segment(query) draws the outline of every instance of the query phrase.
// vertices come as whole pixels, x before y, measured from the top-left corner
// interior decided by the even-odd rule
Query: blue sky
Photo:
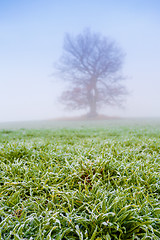
[[[113,39],[119,44],[126,54],[125,62],[123,68],[123,72],[128,78],[125,83],[131,93],[126,102],[125,108],[119,110],[118,108],[112,109],[106,106],[103,112],[109,115],[116,115],[128,117],[160,117],[160,66],[160,1],[156,0],[109,0],[80,0],[67,0],[25,0],[1,0],[0,3],[0,111],[0,121],[34,120],[35,119],[47,119],[70,114],[64,111],[62,106],[58,103],[57,98],[64,88],[64,84],[57,78],[51,76],[54,71],[54,63],[57,62],[62,52],[64,33],[70,33],[75,35],[81,32],[84,28],[89,27],[93,31],[98,32]]]

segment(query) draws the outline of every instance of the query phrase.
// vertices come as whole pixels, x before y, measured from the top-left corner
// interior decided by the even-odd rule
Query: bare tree
[[[124,56],[121,50],[114,41],[110,41],[108,38],[101,36],[101,34],[92,33],[90,30],[85,30],[83,33],[78,35],[75,38],[68,34],[65,37],[63,50],[64,50],[58,66],[59,71],[63,79],[70,82],[69,89],[63,92],[61,96],[61,102],[65,104],[68,108],[73,109],[89,109],[88,117],[95,117],[99,108],[105,105],[121,105],[123,98],[126,93],[125,87],[121,84],[122,76],[121,77],[120,72],[122,65]]]

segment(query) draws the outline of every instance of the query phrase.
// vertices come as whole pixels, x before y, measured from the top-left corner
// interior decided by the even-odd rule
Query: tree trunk
[[[88,114],[89,119],[90,118],[93,118],[97,116],[97,108],[96,104],[97,106],[96,102],[97,94],[96,88],[91,88],[93,89],[89,91],[89,99],[88,97],[89,101],[89,106],[90,110]]]
[[[96,105],[97,104],[94,104],[90,105],[90,110],[88,114],[88,116],[89,118],[93,118],[97,116]]]

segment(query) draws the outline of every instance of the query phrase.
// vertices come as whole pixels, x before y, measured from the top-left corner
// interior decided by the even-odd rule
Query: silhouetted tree
[[[68,34],[65,37],[64,41],[63,54],[60,60],[58,67],[60,73],[63,79],[70,82],[69,89],[63,92],[61,96],[61,102],[65,104],[68,108],[73,109],[89,109],[88,117],[95,117],[97,114],[97,110],[104,105],[121,105],[123,98],[126,93],[126,89],[121,83],[122,77],[120,73],[123,61],[123,54],[120,48],[112,41],[105,37],[101,36],[101,34],[92,33],[90,30],[85,30],[83,33],[78,35],[75,38]]]

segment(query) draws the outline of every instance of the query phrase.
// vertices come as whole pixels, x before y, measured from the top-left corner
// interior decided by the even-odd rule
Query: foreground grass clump
[[[47,240],[51,239],[62,240],[66,239],[111,240],[119,239],[123,240],[140,239],[160,239],[160,130],[148,128],[128,128],[120,127],[118,128],[105,129],[61,130],[56,131],[42,130],[24,130],[14,131],[4,130],[0,132],[0,239],[28,239]]]

